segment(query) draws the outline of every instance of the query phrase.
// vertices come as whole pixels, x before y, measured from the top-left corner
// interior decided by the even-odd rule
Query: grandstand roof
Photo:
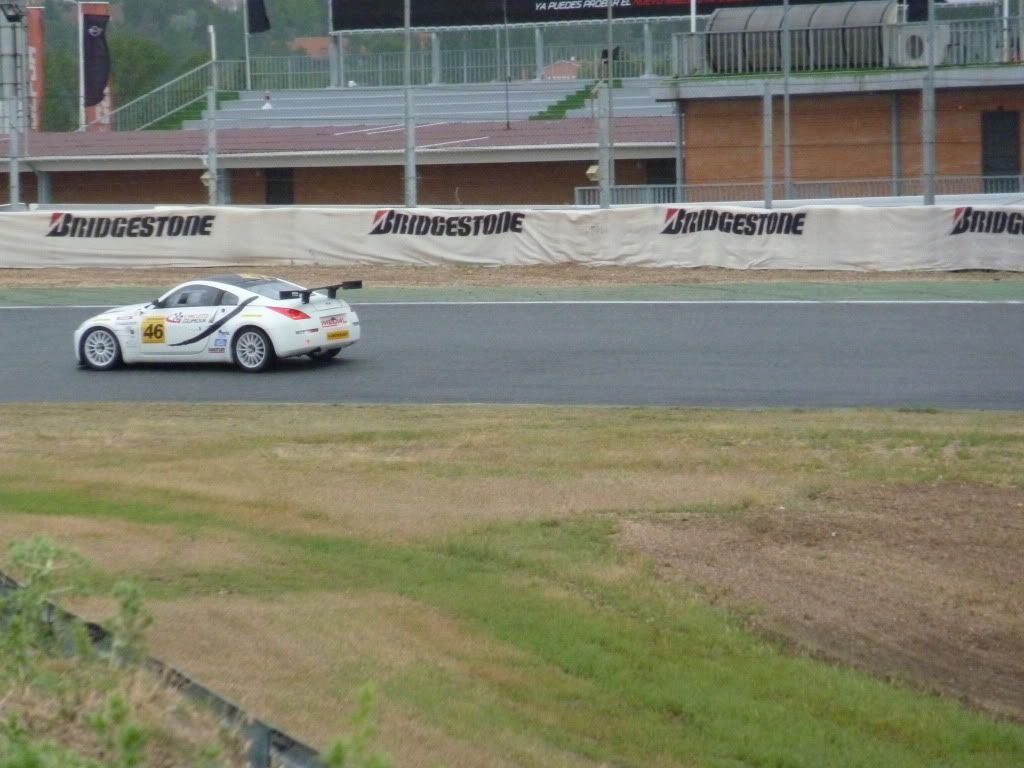
[[[416,126],[417,162],[423,164],[501,163],[570,160],[592,161],[597,152],[598,126],[594,118],[569,118],[551,121],[439,122]],[[227,129],[219,130],[216,137],[218,159],[228,167],[268,167],[402,165],[405,142],[404,126],[401,122],[389,125]],[[184,130],[176,131],[31,133],[21,149],[21,158],[40,171],[93,170],[150,170],[197,167],[207,154],[207,130]],[[614,119],[613,137],[617,159],[638,159],[672,156],[676,137],[673,117],[623,117]],[[6,137],[0,137],[0,153],[7,154]]]

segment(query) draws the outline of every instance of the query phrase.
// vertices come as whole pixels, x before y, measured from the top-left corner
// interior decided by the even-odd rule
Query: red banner
[[[42,120],[45,89],[45,49],[44,42],[45,36],[44,11],[42,7],[35,6],[26,8],[26,28],[30,101],[29,106],[29,129],[35,131],[42,130]]]

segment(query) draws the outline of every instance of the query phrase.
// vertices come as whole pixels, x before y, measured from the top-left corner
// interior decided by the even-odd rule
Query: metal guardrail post
[[[141,665],[151,673],[160,678],[164,685],[191,701],[205,706],[231,728],[238,727],[249,743],[248,757],[250,768],[270,768],[273,764],[287,768],[323,768],[324,764],[315,750],[278,729],[260,720],[252,718],[239,707],[179,671],[152,657],[147,657]],[[111,651],[111,635],[101,626],[92,622],[82,622],[89,640],[95,649],[104,654]],[[45,603],[45,621],[81,621],[78,617],[51,603]],[[20,584],[0,571],[0,599],[20,588]]]
[[[259,723],[250,723],[243,731],[245,737],[249,744],[248,758],[250,768],[271,768],[271,754],[270,735],[266,727]]]

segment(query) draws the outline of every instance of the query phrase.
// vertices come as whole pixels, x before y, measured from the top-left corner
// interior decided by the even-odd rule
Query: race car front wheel
[[[114,333],[107,328],[97,327],[86,332],[80,343],[81,358],[85,365],[95,370],[109,370],[121,364],[122,360],[120,346]]]
[[[272,366],[275,360],[275,354],[269,338],[261,329],[249,327],[242,330],[235,337],[232,348],[234,360],[237,366],[245,372],[261,372]]]

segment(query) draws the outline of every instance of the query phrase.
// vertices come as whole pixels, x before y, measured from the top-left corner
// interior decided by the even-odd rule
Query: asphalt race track
[[[819,408],[855,406],[1024,410],[1024,305],[1017,303],[805,303],[799,302],[497,303],[356,303],[363,325],[363,340],[331,362],[284,361],[270,373],[249,375],[225,365],[144,366],[99,373],[77,368],[71,346],[74,327],[99,309],[61,307],[0,309],[0,402],[85,401],[397,403],[497,403]]]

